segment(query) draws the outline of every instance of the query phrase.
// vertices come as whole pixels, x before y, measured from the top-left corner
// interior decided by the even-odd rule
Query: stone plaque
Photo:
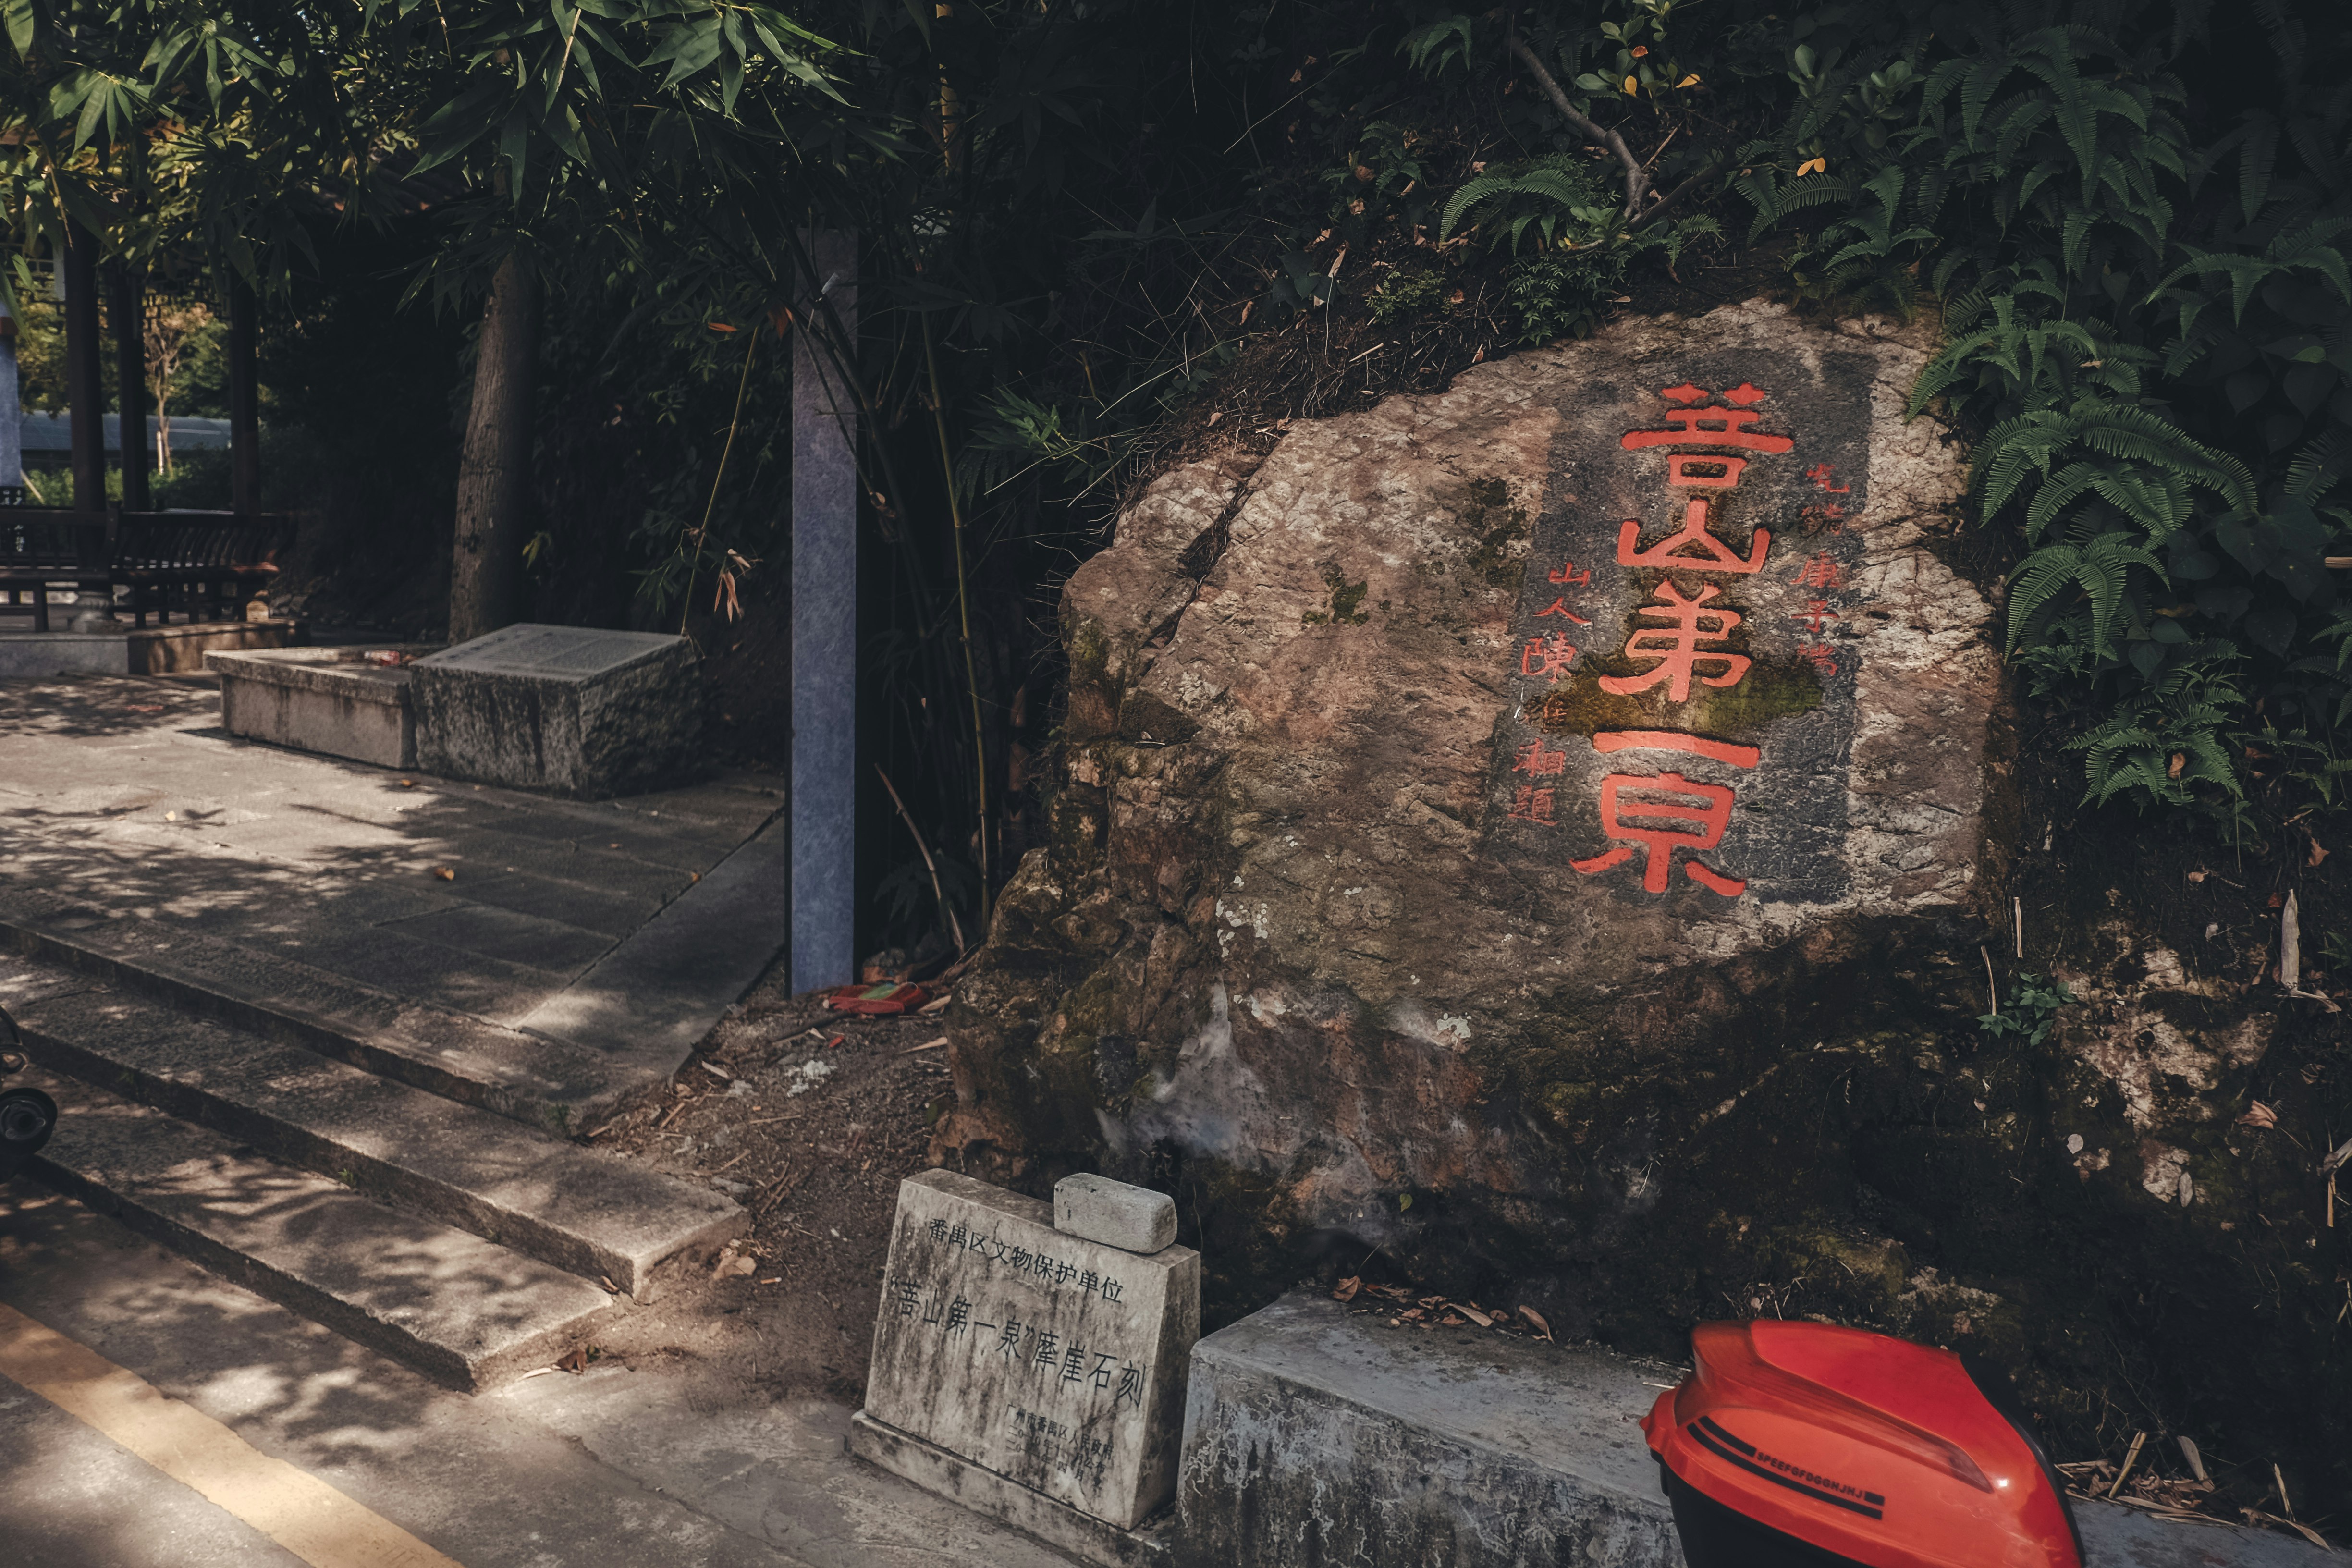
[[[1577,417],[1559,431],[1535,519],[1504,679],[1512,703],[1493,755],[1487,846],[1503,862],[1570,869],[1598,896],[1687,905],[1696,916],[1743,897],[1786,904],[1831,904],[1848,895],[1846,775],[1855,733],[1862,628],[1874,606],[1861,567],[1874,362],[1861,353],[1787,354],[1694,349],[1675,360],[1679,379],[1653,387],[1634,372],[1581,388]]]
[[[669,783],[688,766],[700,729],[701,692],[694,648],[683,637],[520,623],[421,659],[409,668],[418,767],[446,777],[598,798]]]
[[[875,1337],[864,1415],[1118,1528],[1130,1529],[1172,1495],[1189,1354],[1199,1331],[1199,1257],[1178,1246],[1148,1257],[1061,1234],[1051,1225],[1051,1206],[943,1170],[903,1181]]]

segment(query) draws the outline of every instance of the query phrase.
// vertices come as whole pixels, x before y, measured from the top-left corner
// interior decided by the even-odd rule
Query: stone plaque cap
[[[1161,1252],[1174,1242],[1177,1226],[1176,1207],[1171,1195],[1093,1174],[1082,1173],[1063,1178],[1055,1188],[1054,1224],[1056,1231],[1146,1256]]]
[[[526,623],[504,627],[416,661],[431,668],[583,682],[660,656],[686,642],[684,638],[667,635]]]

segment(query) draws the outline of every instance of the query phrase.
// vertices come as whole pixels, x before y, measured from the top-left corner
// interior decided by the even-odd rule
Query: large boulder
[[[1627,1250],[1701,1131],[1791,1049],[1810,1048],[1853,995],[2008,908],[1999,850],[2013,816],[2002,684],[1987,595],[1946,563],[1965,456],[1945,426],[1903,410],[1932,334],[1882,319],[1822,322],[1754,302],[1696,318],[1625,321],[1591,339],[1474,367],[1448,390],[1292,428],[1265,458],[1200,461],[1158,479],[1066,587],[1067,783],[1054,801],[1052,838],[1013,878],[950,1026],[959,1101],[940,1124],[937,1157],[1003,1178],[1040,1178],[1080,1163],[1185,1184],[1217,1298],[1279,1285],[1322,1240],[1430,1268],[1509,1269],[1581,1330],[1596,1321],[1597,1261]]]
[[[1753,303],[1650,321],[1471,370],[1448,392],[1289,429],[1267,457],[1201,462],[1160,477],[1067,585],[1065,777],[950,1017],[957,1100],[939,1122],[936,1158],[1039,1193],[1065,1170],[1091,1168],[1174,1193],[1213,1330],[1306,1276],[1387,1271],[1641,1350],[1678,1354],[1697,1319],[1814,1315],[1979,1352],[2015,1371],[2063,1454],[2119,1458],[2133,1432],[2187,1433],[2241,1467],[2221,1480],[2236,1505],[2263,1503],[2275,1461],[2299,1507],[2352,1507],[2352,1365],[2338,1352],[2352,1268],[2335,1204],[2352,1081],[2352,1012],[2336,1012],[2352,907],[2338,826],[2278,794],[2281,742],[2246,749],[2253,800],[2228,822],[2083,805],[2082,760],[2059,743],[2096,716],[2029,703],[2013,721],[1993,626],[2006,534],[1962,520],[1963,454],[1936,417],[1903,417],[1931,326],[1817,320]],[[2281,984],[2281,930],[2299,894],[2303,968]]]

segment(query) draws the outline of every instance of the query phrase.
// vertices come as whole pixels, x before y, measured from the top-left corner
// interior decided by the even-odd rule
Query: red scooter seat
[[[1693,1333],[1694,1372],[1660,1399],[1642,1424],[1661,1467],[1690,1568],[2083,1568],[2083,1551],[2064,1490],[2005,1377],[1952,1352],[1865,1331],[1806,1321],[1701,1324]]]

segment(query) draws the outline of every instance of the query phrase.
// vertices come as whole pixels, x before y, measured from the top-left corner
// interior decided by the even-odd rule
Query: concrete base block
[[[119,675],[128,672],[127,637],[121,634],[14,631],[0,632],[0,679],[45,679],[56,676],[92,674]]]
[[[203,669],[206,654],[211,650],[287,647],[300,643],[307,630],[300,622],[278,620],[206,624],[96,632],[0,630],[0,679],[45,679],[60,675],[150,675],[188,673]]]
[[[190,674],[204,671],[210,651],[269,649],[297,647],[307,641],[308,630],[306,624],[286,618],[154,627],[130,631],[127,639],[127,673],[137,675]]]
[[[1559,1347],[1465,1329],[1389,1328],[1386,1315],[1351,1313],[1327,1299],[1293,1294],[1198,1343],[1193,1357],[1178,1492],[1180,1561],[1187,1568],[1303,1568],[1344,1563],[1354,1568],[1685,1568],[1685,1556],[1638,1420],[1682,1371],[1587,1346]],[[2161,1521],[2120,1505],[2075,1500],[2073,1507],[2092,1568],[2318,1568],[2330,1555],[2286,1536],[2231,1526]]]
[[[598,799],[658,787],[689,771],[699,735],[702,699],[695,650],[684,637],[520,623],[426,658],[410,667],[409,690],[416,719],[417,766],[443,777]]]
[[[291,648],[256,651],[212,651],[205,656],[205,667],[221,678],[223,727],[238,736],[394,769],[415,769],[418,763],[406,668],[369,662],[362,649]],[[429,645],[392,649],[411,654],[434,651]]]
[[[1386,1317],[1354,1316],[1328,1300],[1291,1295],[1198,1343],[1192,1365],[1177,1498],[1188,1560],[1238,1568],[1290,1568],[1344,1562],[1355,1568],[1534,1568],[1570,1562],[1593,1568],[1681,1568],[1683,1559],[1671,1512],[1637,1422],[1675,1372],[1623,1359],[1600,1349],[1567,1348],[1465,1331],[1388,1329]]]
[[[1083,1561],[1105,1568],[1152,1568],[1171,1562],[1164,1512],[1133,1531],[1120,1530],[861,1412],[852,1415],[849,1447],[856,1456],[971,1510],[1020,1530]]]

